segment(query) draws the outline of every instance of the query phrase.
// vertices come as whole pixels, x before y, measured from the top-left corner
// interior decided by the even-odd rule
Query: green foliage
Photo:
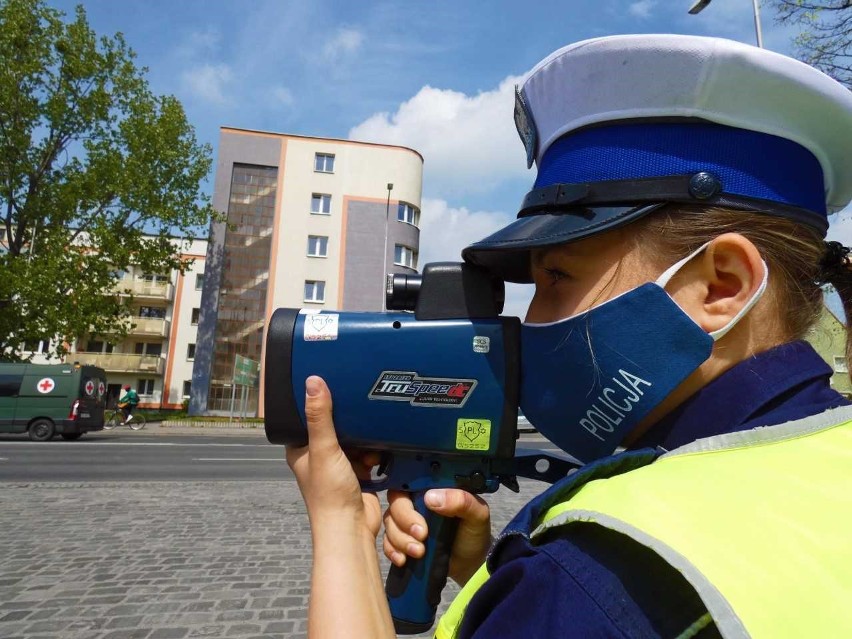
[[[778,21],[782,23],[800,25],[803,31],[795,38],[796,53],[798,58],[824,72],[852,89],[852,0],[769,0],[769,4],[775,8]]]
[[[127,330],[130,298],[110,296],[115,283],[114,272],[135,264],[149,274],[187,269],[178,256],[189,240],[196,229],[208,226],[212,212],[208,198],[199,188],[212,166],[210,145],[199,144],[177,98],[154,95],[121,34],[99,38],[89,26],[83,8],[78,6],[72,20],[38,0],[0,0],[0,157],[0,229],[5,228],[7,241],[0,243],[0,359],[19,358],[19,345],[26,340],[57,337],[69,343],[88,333],[124,335]],[[58,344],[58,355],[67,345]]]

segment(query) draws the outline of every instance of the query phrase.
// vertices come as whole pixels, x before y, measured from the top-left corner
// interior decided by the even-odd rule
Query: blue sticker
[[[535,158],[538,141],[537,131],[533,117],[528,105],[519,87],[515,85],[515,99],[514,118],[517,130],[526,150],[527,158],[527,168],[531,168]]]

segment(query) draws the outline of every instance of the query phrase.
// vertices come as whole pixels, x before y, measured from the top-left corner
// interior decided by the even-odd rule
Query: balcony
[[[126,278],[122,278],[113,284],[113,291],[121,295],[126,295],[131,294],[137,299],[142,300],[146,299],[164,301],[171,301],[174,296],[174,286],[169,282],[159,281],[153,282],[142,279]]]
[[[128,373],[152,375],[162,375],[165,367],[165,359],[161,356],[114,353],[78,353],[70,353],[65,360],[72,362],[78,362],[84,365],[91,365],[100,367],[109,373]]]
[[[170,323],[168,320],[156,318],[148,318],[132,317],[130,320],[132,326],[129,331],[129,335],[153,337],[167,337],[169,334]]]

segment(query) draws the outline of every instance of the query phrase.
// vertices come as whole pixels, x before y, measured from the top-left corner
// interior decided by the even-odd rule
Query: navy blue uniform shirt
[[[500,551],[501,564],[470,602],[459,635],[464,639],[575,637],[590,638],[616,637],[621,638],[675,637],[707,612],[696,593],[680,574],[645,547],[613,531],[594,525],[581,525],[534,544],[516,535]],[[793,342],[770,350],[742,362],[715,379],[645,433],[632,448],[661,447],[670,450],[700,438],[784,422],[812,415],[849,403],[828,385],[832,370],[806,342]],[[719,636],[712,622],[693,636],[702,639]],[[514,520],[524,519],[535,506],[534,499]]]

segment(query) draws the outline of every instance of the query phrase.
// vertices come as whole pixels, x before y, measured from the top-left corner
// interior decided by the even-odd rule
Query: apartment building
[[[190,396],[192,373],[205,272],[207,241],[197,239],[180,257],[192,263],[184,273],[152,274],[131,267],[128,271],[119,273],[114,288],[115,294],[133,296],[130,331],[124,339],[112,339],[108,336],[95,336],[79,340],[72,348],[65,361],[99,366],[107,372],[109,398],[117,398],[122,386],[128,384],[139,392],[141,408],[179,409]],[[34,353],[47,349],[47,344],[34,345]]]
[[[832,369],[833,373],[830,379],[830,386],[847,397],[852,397],[852,381],[849,376],[849,370],[846,353],[847,330],[842,320],[838,318],[828,306],[824,305],[818,322],[808,330],[805,338],[814,348]]]
[[[236,354],[261,362],[264,358],[265,328],[274,310],[279,307],[374,311],[383,310],[385,272],[416,272],[419,247],[419,225],[423,158],[417,151],[404,147],[222,127],[220,134],[213,200],[214,207],[227,215],[227,221],[212,224],[192,383],[190,414],[227,412],[233,391],[231,384]],[[262,415],[263,380],[260,387],[248,395],[249,413]]]

